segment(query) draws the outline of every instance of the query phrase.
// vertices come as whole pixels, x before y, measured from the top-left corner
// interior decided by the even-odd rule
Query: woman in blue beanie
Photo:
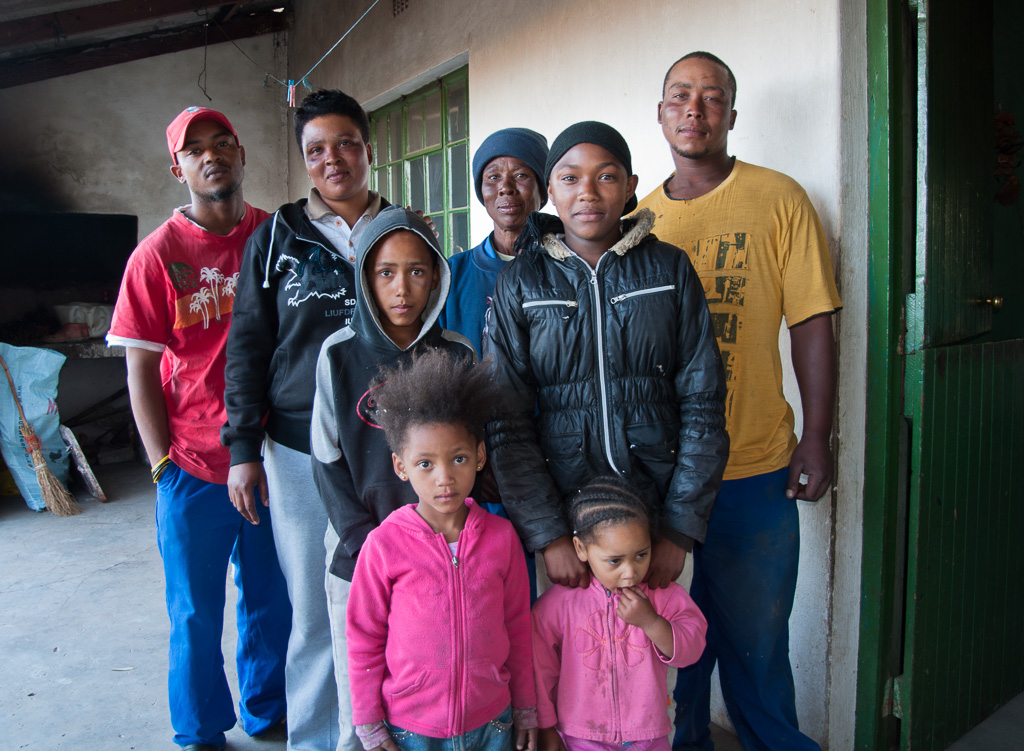
[[[468,251],[453,254],[450,259],[451,283],[448,300],[439,320],[442,328],[458,332],[467,338],[481,357],[487,326],[488,314],[498,273],[515,255],[514,246],[531,213],[541,208],[547,202],[547,191],[542,177],[548,154],[548,146],[545,136],[527,128],[507,128],[491,133],[475,152],[472,165],[476,194],[493,222],[493,231],[478,245]],[[473,491],[473,498],[490,512],[507,518],[492,471],[486,464]],[[532,553],[525,551],[532,603],[537,598],[535,559]]]
[[[495,132],[486,138],[475,153],[472,164],[476,194],[493,222],[493,230],[480,244],[468,251],[453,254],[450,259],[451,273],[451,287],[446,307],[440,320],[443,328],[456,331],[468,338],[480,355],[486,326],[485,317],[499,272],[514,255],[514,244],[530,214],[543,206],[548,198],[542,177],[548,153],[547,141],[543,135],[525,128],[507,128]]]

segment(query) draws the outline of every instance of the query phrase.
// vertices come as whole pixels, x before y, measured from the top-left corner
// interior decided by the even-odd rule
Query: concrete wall
[[[792,653],[801,725],[813,738],[837,748],[847,747],[852,733],[859,603],[860,471],[863,443],[866,208],[866,121],[863,0],[797,0],[769,3],[724,0],[713,3],[654,0],[523,0],[517,3],[410,0],[407,10],[394,17],[391,3],[380,3],[309,78],[315,86],[342,88],[369,106],[378,106],[468,60],[471,149],[496,128],[511,126],[533,127],[552,140],[565,126],[583,119],[601,119],[620,129],[630,143],[641,195],[665,180],[672,164],[655,117],[664,72],[675,59],[693,49],[706,49],[726,59],[738,77],[737,121],[729,147],[738,158],[784,171],[803,184],[820,213],[833,253],[846,308],[840,319],[841,376],[839,478],[834,496],[816,504],[801,504],[802,562],[792,629]],[[369,2],[328,7],[314,0],[296,0],[296,25],[290,41],[289,76],[300,78],[368,6]],[[291,151],[291,195],[306,191],[301,161],[294,147]],[[479,241],[490,227],[482,206],[473,205],[472,241]],[[786,390],[800,413],[795,382],[790,372]],[[830,700],[830,682],[842,684],[841,702]],[[716,721],[726,721],[719,703]]]
[[[842,89],[840,139],[841,169],[839,187],[840,209],[836,251],[844,305],[837,329],[840,343],[838,476],[835,484],[834,505],[835,546],[833,556],[832,626],[828,696],[830,748],[851,750],[854,746],[861,595],[861,578],[865,434],[868,289],[868,166],[867,53],[866,0],[842,0],[840,17]]]
[[[169,174],[170,156],[166,148],[165,126],[187,105],[205,105],[221,110],[230,118],[248,155],[244,193],[248,202],[268,209],[281,204],[287,195],[284,173],[287,151],[285,96],[281,87],[263,89],[264,69],[283,79],[285,62],[284,35],[267,35],[237,43],[247,54],[263,66],[260,70],[229,43],[210,46],[206,56],[206,87],[212,103],[195,84],[203,69],[204,49],[196,49],[85,72],[0,91],[0,140],[4,145],[0,174],[0,199],[4,205],[81,212],[137,214],[140,240],[167,218],[174,207],[188,203],[188,191]]]
[[[285,35],[270,35],[238,42],[243,51],[264,67],[260,70],[229,43],[211,46],[206,55],[206,87],[212,103],[195,84],[203,68],[204,49],[196,49],[66,76],[0,91],[0,208],[130,214],[137,215],[140,239],[161,224],[175,207],[189,202],[189,192],[170,175],[165,126],[187,105],[206,105],[226,112],[236,129],[247,155],[244,195],[251,204],[270,209],[286,200],[287,119],[283,87],[263,88],[265,70],[283,79],[286,62]],[[124,359],[69,361],[62,370],[58,405],[65,419],[125,385]],[[40,293],[28,288],[6,291],[0,321],[15,319],[61,293]],[[6,247],[3,254],[20,250]]]

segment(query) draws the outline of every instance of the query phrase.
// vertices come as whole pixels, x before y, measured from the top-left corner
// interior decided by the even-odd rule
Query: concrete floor
[[[146,468],[138,463],[99,467],[98,478],[110,501],[107,505],[80,495],[83,513],[77,517],[59,518],[30,511],[19,496],[0,499],[0,751],[76,749],[80,751],[121,750],[174,751],[166,695],[168,621],[164,604],[162,568],[156,543],[153,513],[155,492]],[[239,751],[285,751],[285,740],[253,740],[237,727],[228,733],[229,748]],[[224,654],[233,656],[236,633],[232,616],[225,619]],[[237,683],[233,661],[227,660],[228,681],[236,692]]]
[[[1013,699],[958,741],[949,747],[948,751],[1020,751],[1024,746],[1024,692]]]
[[[110,500],[106,505],[81,496],[82,514],[68,519],[30,511],[19,497],[0,497],[0,751],[75,749],[79,751],[117,751],[121,750],[174,751],[166,698],[166,659],[168,624],[164,606],[162,569],[156,545],[153,517],[154,490],[146,468],[136,463],[99,467],[99,479]],[[955,745],[949,751],[1017,749],[1024,747],[1024,694]],[[228,733],[229,748],[239,751],[285,751],[283,739],[251,739],[237,727]],[[232,656],[236,634],[230,610],[234,586],[227,580],[229,612],[225,622],[224,653]],[[718,751],[741,751],[734,736],[716,727],[713,735]],[[235,666],[227,660],[228,683],[236,687]]]

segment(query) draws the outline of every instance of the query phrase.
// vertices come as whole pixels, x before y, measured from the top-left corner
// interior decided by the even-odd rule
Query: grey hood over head
[[[423,325],[416,339],[405,349],[413,349],[437,322],[446,301],[451,284],[451,272],[438,240],[430,226],[415,212],[400,206],[392,206],[381,211],[366,228],[357,245],[356,252],[356,304],[351,326],[359,335],[378,345],[388,345],[395,350],[398,346],[388,337],[380,323],[380,314],[364,273],[366,258],[377,243],[389,233],[397,231],[410,231],[421,237],[438,257],[439,281],[437,286],[431,293],[426,307],[422,315]]]

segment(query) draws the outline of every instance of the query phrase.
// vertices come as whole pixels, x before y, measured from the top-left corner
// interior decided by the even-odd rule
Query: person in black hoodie
[[[309,428],[313,404],[315,363],[324,339],[350,322],[355,303],[355,243],[387,202],[368,188],[372,155],[368,117],[356,101],[340,91],[317,91],[306,97],[294,114],[295,134],[313,185],[307,198],[282,206],[254,232],[247,245],[234,298],[233,323],[227,343],[226,390],[227,422],[220,436],[232,455],[227,490],[242,516],[256,524],[256,498],[272,508],[276,549],[294,611],[286,665],[289,747],[295,751],[354,751],[361,748],[343,708],[340,720],[324,585],[325,568],[324,533],[328,521],[314,484],[310,467]]]
[[[465,337],[442,329],[438,321],[450,288],[450,270],[432,229],[414,212],[397,206],[382,211],[369,225],[358,243],[356,266],[356,308],[350,325],[326,338],[316,365],[316,385],[310,437],[314,480],[330,522],[324,543],[334,552],[326,582],[339,700],[349,704],[345,626],[347,599],[357,556],[368,534],[398,507],[418,501],[415,492],[395,474],[391,453],[375,415],[372,384],[380,367],[394,368],[410,359],[414,351],[427,347],[448,350],[458,357],[476,361],[475,349]]]
[[[701,282],[685,254],[653,236],[654,215],[648,211],[626,220],[620,217],[637,207],[629,148],[619,132],[600,122],[581,122],[566,129],[552,144],[543,176],[559,217],[533,212],[517,242],[518,256],[503,269],[497,281],[485,354],[496,356],[500,382],[509,400],[503,414],[488,425],[488,450],[506,511],[529,549],[542,552],[549,579],[565,586],[588,586],[590,574],[575,552],[565,510],[565,501],[595,476],[614,474],[626,480],[650,504],[656,533],[646,582],[653,588],[666,587],[679,576],[694,540],[702,540],[728,455],[728,438],[724,426],[725,377]]]

